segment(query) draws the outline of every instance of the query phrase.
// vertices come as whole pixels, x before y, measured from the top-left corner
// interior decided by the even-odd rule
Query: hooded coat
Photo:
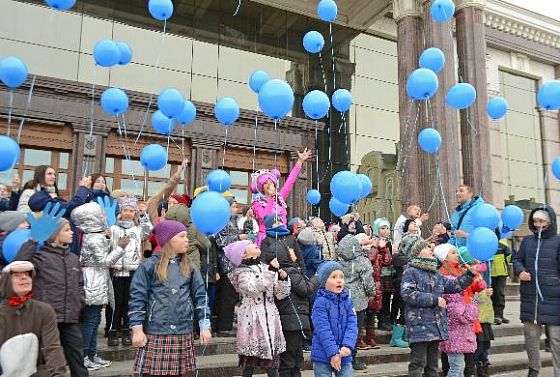
[[[309,278],[316,274],[320,264],[324,261],[322,257],[323,257],[321,246],[318,239],[316,238],[316,234],[310,227],[306,227],[299,233],[297,239],[301,253],[305,262],[306,269],[306,273]]]
[[[458,292],[454,294],[446,294],[443,296],[447,303],[448,331],[449,339],[440,343],[439,347],[442,352],[448,353],[474,353],[477,348],[477,339],[473,327],[474,322],[478,320],[479,308],[478,303],[465,303],[464,296]]]
[[[369,253],[368,258],[372,265],[373,271],[373,279],[375,283],[375,293],[374,297],[370,298],[368,306],[369,309],[378,311],[382,309],[383,305],[383,291],[381,281],[381,273],[383,268],[391,266],[392,262],[392,254],[386,244],[383,248],[372,246]]]
[[[337,260],[337,247],[335,238],[332,233],[327,231],[323,228],[311,227],[318,241],[322,248],[323,260]]]
[[[112,267],[114,271],[115,276],[124,277],[130,276],[130,271],[136,271],[140,264],[143,253],[142,246],[144,241],[149,238],[153,228],[153,226],[148,215],[146,214],[139,216],[139,225],[135,225],[130,228],[126,229],[118,225],[119,224],[111,226],[111,250],[118,250],[118,240],[123,237],[128,237],[130,241],[125,248],[122,257],[115,262]]]
[[[373,268],[371,262],[367,259],[357,238],[352,235],[348,235],[339,242],[338,250],[339,262],[342,265],[345,279],[345,286],[348,291],[353,303],[356,311],[362,311],[367,309],[369,297],[375,296],[375,283],[373,279]]]
[[[560,278],[560,237],[557,233],[556,213],[550,206],[543,206],[533,210],[530,215],[528,225],[533,234],[523,238],[519,250],[514,256],[514,270],[517,275],[524,271],[531,273],[531,281],[520,281],[520,296],[521,300],[520,320],[529,321],[547,325],[560,325]],[[538,210],[544,210],[549,213],[551,222],[548,228],[541,233],[539,242],[539,230],[534,226],[533,215]],[[537,292],[537,285],[540,289],[542,299]]]

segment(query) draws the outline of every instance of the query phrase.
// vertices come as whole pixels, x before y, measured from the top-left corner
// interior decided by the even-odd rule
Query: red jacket
[[[391,252],[387,246],[380,248],[373,246],[372,245],[368,258],[372,264],[373,268],[373,278],[375,283],[376,291],[375,296],[369,299],[368,305],[368,309],[378,311],[382,309],[382,292],[383,294],[381,283],[381,268],[389,266],[392,264],[392,256]]]

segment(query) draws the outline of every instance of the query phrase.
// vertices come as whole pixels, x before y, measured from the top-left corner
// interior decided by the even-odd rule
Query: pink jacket
[[[257,219],[259,227],[259,232],[255,241],[255,243],[259,246],[264,238],[266,238],[266,228],[264,224],[264,217],[268,215],[274,215],[277,211],[278,216],[284,224],[287,224],[287,205],[285,201],[289,195],[294,185],[301,170],[301,164],[296,164],[292,169],[283,187],[278,192],[276,198],[270,198],[262,197],[253,201],[252,208],[256,219]]]
[[[439,347],[442,352],[449,353],[474,353],[477,348],[477,344],[476,335],[473,329],[473,324],[478,318],[479,308],[477,303],[466,303],[464,295],[459,292],[454,294],[445,294],[444,298],[447,302],[448,330],[449,337],[448,340],[441,342]]]

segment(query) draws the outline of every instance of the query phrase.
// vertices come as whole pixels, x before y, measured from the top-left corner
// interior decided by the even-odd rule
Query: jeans
[[[410,361],[408,369],[408,377],[438,377],[439,357],[439,345],[440,341],[432,341],[430,342],[419,342],[410,344],[411,351],[410,356]]]
[[[78,323],[58,323],[58,327],[60,335],[60,340],[68,366],[69,366],[72,377],[88,377],[88,371],[84,365],[84,361],[82,341],[82,335]]]
[[[449,369],[447,377],[463,377],[464,375],[463,371],[464,371],[465,360],[464,359],[464,354],[458,353],[449,353],[448,355]]]
[[[313,362],[314,376],[317,377],[332,377],[334,372],[336,377],[352,377],[354,376],[352,367],[351,363],[342,365],[341,371],[337,372],[332,368],[330,364],[323,363],[317,362]]]
[[[491,346],[491,342],[489,341],[477,341],[477,349],[475,353],[475,361],[478,362],[486,363],[490,360],[488,358],[489,354],[489,350]]]
[[[101,321],[101,312],[102,306],[98,305],[89,305],[84,308],[83,316],[82,333],[84,355],[92,358],[96,355],[97,351],[97,331]]]
[[[524,326],[525,347],[529,362],[529,368],[538,371],[541,369],[540,351],[540,340],[543,328],[543,326],[530,322],[523,322]],[[560,376],[560,326],[547,325],[553,362],[554,376]]]

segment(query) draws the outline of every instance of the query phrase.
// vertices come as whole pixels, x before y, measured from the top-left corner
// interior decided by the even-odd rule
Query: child
[[[391,313],[396,311],[391,309],[391,298],[394,292],[394,284],[395,271],[392,265],[392,252],[393,246],[390,239],[391,233],[390,235],[391,226],[389,221],[385,218],[379,218],[374,221],[372,228],[372,232],[373,236],[378,238],[380,247],[385,242],[385,248],[379,248],[384,252],[380,253],[385,256],[379,260],[383,261],[381,269],[380,277],[382,296],[382,301],[381,308],[377,314],[379,320],[378,329],[385,331],[392,331],[391,322],[397,318],[392,318]],[[397,305],[394,306],[398,309]],[[398,296],[400,299],[400,294]]]
[[[472,281],[479,269],[478,265],[470,267],[468,271],[455,279],[448,278],[438,272],[438,260],[434,258],[428,244],[424,241],[418,240],[411,245],[411,258],[402,276],[401,295],[405,305],[406,323],[411,350],[410,363],[408,369],[408,376],[417,377],[426,376],[430,377],[438,375],[439,342],[448,338],[447,317],[445,309],[447,303],[443,297],[444,293],[458,293],[464,290]]]
[[[333,261],[327,261],[320,266],[318,273],[320,287],[313,306],[312,315],[312,322],[315,329],[312,342],[311,358],[315,377],[332,377],[333,372],[338,377],[353,377],[352,362],[352,352],[358,339],[358,330],[356,312],[347,290],[344,289],[344,275],[342,266],[338,263]]]
[[[511,260],[512,254],[510,249],[507,245],[507,240],[501,240],[498,245],[498,249],[491,264],[491,285],[495,293],[492,295],[493,309],[495,317],[494,322],[495,325],[507,324],[511,321],[504,317],[506,281],[509,274],[508,264]],[[501,232],[496,228],[496,234],[499,240],[501,237]]]
[[[279,269],[279,264],[277,259],[272,260],[269,266],[260,261],[261,250],[249,240],[243,240],[232,243],[224,248],[225,256],[236,268],[228,274],[232,284],[241,297],[241,303],[238,309],[238,326],[236,351],[239,355],[239,365],[243,368],[242,377],[249,377],[253,375],[254,368],[261,367],[267,371],[267,375],[277,377],[280,363],[280,356],[286,349],[286,345],[282,330],[279,312],[274,302],[274,298],[281,300],[289,296],[290,290],[290,281],[285,271]]]
[[[494,315],[492,299],[493,293],[493,289],[487,289],[484,291],[480,292],[475,295],[475,299],[479,302],[479,320],[482,328],[482,332],[476,334],[477,338],[477,348],[474,357],[476,364],[476,373],[477,377],[486,377],[490,376],[489,371],[490,362],[488,356],[491,345],[491,341],[494,340],[494,335],[492,327],[492,324],[495,317]]]
[[[339,243],[338,251],[339,257],[339,262],[343,269],[344,275],[347,281],[346,285],[355,308],[357,317],[359,333],[356,345],[353,349],[353,368],[357,370],[363,370],[368,367],[360,360],[355,357],[358,349],[366,349],[371,348],[365,343],[366,331],[366,317],[369,297],[375,296],[375,283],[373,279],[373,268],[371,262],[364,255],[363,247],[368,250],[371,246],[371,239],[364,234],[355,235],[346,235]]]
[[[125,236],[129,238],[129,242],[125,249],[125,253],[113,266],[114,275],[113,281],[115,301],[114,312],[108,336],[108,346],[119,346],[119,335],[122,336],[122,345],[132,345],[127,313],[131,282],[142,258],[143,252],[142,244],[151,234],[153,227],[149,217],[146,213],[146,206],[139,208],[136,198],[124,198],[120,204],[120,211],[116,225],[111,226],[112,250],[116,250],[120,239]]]
[[[325,229],[325,225],[322,219],[317,217],[311,219],[311,226],[313,231],[322,247],[322,255],[324,260],[334,260],[337,258],[336,249],[336,239],[333,234]]]
[[[315,274],[319,266],[323,261],[323,254],[322,247],[316,234],[311,227],[306,227],[298,234],[297,239],[301,252],[305,262],[307,275],[310,279]]]
[[[193,325],[195,313],[200,329],[200,344],[206,344],[211,340],[210,321],[210,311],[202,277],[199,271],[191,266],[187,255],[188,245],[187,228],[177,221],[165,220],[156,226],[155,233],[158,243],[162,248],[160,253],[155,254],[140,265],[132,280],[129,305],[129,315],[133,333],[133,345],[141,348],[137,351],[134,367],[134,376],[164,375],[183,376],[196,370],[193,340]]]

